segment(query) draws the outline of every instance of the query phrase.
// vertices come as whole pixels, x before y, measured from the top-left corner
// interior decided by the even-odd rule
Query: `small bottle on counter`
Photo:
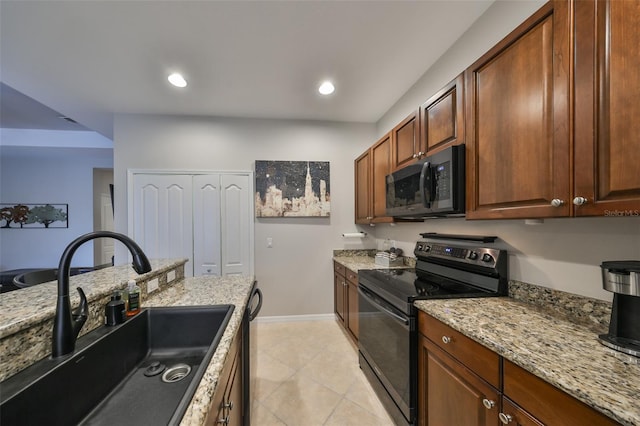
[[[121,294],[118,290],[112,295],[110,300],[105,307],[105,325],[111,326],[121,324],[125,321],[126,317],[125,310],[125,302],[121,298]]]
[[[126,294],[127,294],[126,303],[126,316],[131,317],[139,313],[141,308],[141,302],[140,287],[137,285],[135,280],[129,280],[127,289]]]

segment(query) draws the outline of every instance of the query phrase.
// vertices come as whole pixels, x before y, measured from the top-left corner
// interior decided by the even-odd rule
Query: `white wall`
[[[321,314],[333,312],[333,296],[332,249],[345,247],[341,233],[354,231],[354,159],[375,140],[375,126],[371,124],[354,124],[284,120],[265,120],[133,115],[117,115],[115,119],[114,138],[114,154],[116,230],[127,234],[127,218],[126,171],[133,168],[148,169],[227,170],[232,171],[253,170],[255,160],[309,160],[330,162],[331,218],[255,219],[255,273],[265,297],[262,314],[266,316],[279,315]],[[122,248],[116,247],[116,263],[121,263],[126,254]],[[362,247],[363,241],[349,242],[348,247]],[[266,248],[267,237],[273,238],[273,248]]]
[[[640,218],[623,218],[579,218],[546,220],[542,225],[534,226],[525,225],[523,220],[505,221],[466,221],[462,219],[449,219],[431,220],[418,224],[379,225],[374,228],[362,228],[380,240],[386,238],[395,239],[400,247],[412,254],[414,244],[421,232],[429,232],[498,235],[503,241],[497,246],[510,250],[510,274],[511,278],[564,291],[607,300],[611,300],[611,293],[602,290],[599,266],[603,260],[640,259]],[[382,136],[422,103],[471,64],[546,2],[542,0],[530,1],[496,1],[470,28],[377,123],[377,133]]]
[[[8,146],[11,141],[6,138],[3,131],[3,145],[0,149],[0,203],[45,203],[68,204],[69,228],[43,229],[0,229],[0,270],[26,268],[57,267],[61,255],[67,244],[80,235],[93,230],[92,179],[94,167],[103,168],[113,168],[113,152],[111,148],[59,148],[23,146]],[[73,266],[93,266],[92,243],[87,243],[78,250],[73,259]],[[46,139],[48,131],[39,131],[39,135]],[[49,132],[53,139],[58,136],[56,132]]]

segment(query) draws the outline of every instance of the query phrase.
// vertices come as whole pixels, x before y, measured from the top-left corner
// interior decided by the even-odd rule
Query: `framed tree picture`
[[[18,203],[14,204],[0,204],[0,228],[19,229],[39,228],[43,229],[56,228],[68,228],[68,204],[35,204]]]
[[[330,171],[329,162],[305,161],[255,161],[256,188],[255,211],[257,217],[330,217]]]

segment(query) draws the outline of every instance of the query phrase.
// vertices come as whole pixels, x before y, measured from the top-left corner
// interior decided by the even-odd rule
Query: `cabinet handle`
[[[512,422],[513,418],[511,415],[507,414],[501,412],[500,414],[499,412],[499,418],[502,423],[506,425]]]
[[[573,200],[573,204],[577,206],[579,206],[583,205],[588,202],[588,199],[583,197],[578,196],[580,197],[575,197]]]
[[[451,342],[451,338],[448,336],[442,336],[442,342],[445,344],[449,344]]]
[[[495,405],[495,401],[491,400],[485,398],[485,399],[482,400],[482,402],[485,408],[490,409],[492,409]]]
[[[228,403],[224,404],[223,403],[223,408],[227,408],[231,411],[232,410],[234,406],[233,401],[229,401]]]
[[[230,418],[228,414],[225,418],[222,418],[217,421],[218,424],[228,425],[230,421]]]
[[[556,199],[552,199],[550,204],[554,207],[559,207],[563,205],[564,204],[564,200],[559,199],[555,198]]]

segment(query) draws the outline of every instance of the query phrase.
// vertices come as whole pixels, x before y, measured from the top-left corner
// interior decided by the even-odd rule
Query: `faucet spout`
[[[88,303],[82,288],[77,288],[81,298],[79,309],[72,313],[70,304],[69,287],[71,260],[76,250],[84,243],[93,239],[106,237],[121,241],[129,250],[133,258],[133,268],[139,275],[151,271],[150,262],[140,247],[131,239],[123,234],[107,231],[97,231],[82,235],[70,243],[65,249],[61,257],[58,269],[58,293],[52,340],[52,357],[56,358],[65,355],[74,351],[77,337],[88,316]]]

